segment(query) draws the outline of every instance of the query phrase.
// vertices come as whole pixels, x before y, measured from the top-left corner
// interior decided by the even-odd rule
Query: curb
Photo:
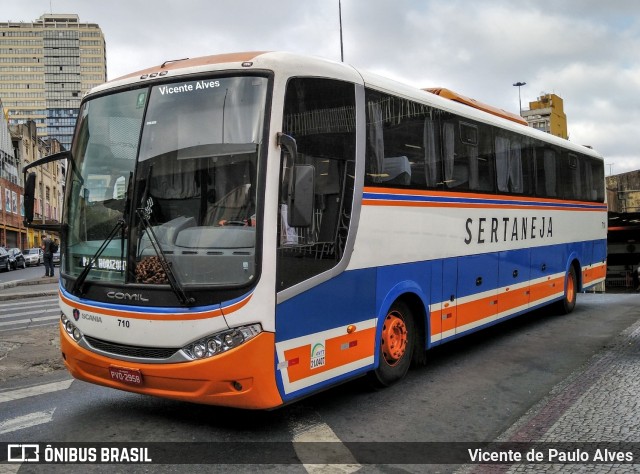
[[[3,301],[15,299],[47,296],[58,295],[58,290],[57,285],[59,281],[57,277],[51,277],[47,278],[41,278],[29,280],[17,281],[13,281],[4,283],[0,283],[0,292],[7,290],[6,294],[0,293],[0,301]],[[33,288],[32,290],[24,289],[22,291],[10,292],[11,289],[22,287],[34,287],[45,284],[50,285],[55,284],[57,288],[49,289],[41,289]]]

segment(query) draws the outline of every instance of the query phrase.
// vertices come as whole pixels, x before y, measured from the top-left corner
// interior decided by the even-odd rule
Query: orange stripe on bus
[[[597,280],[601,280],[606,278],[606,264],[601,264],[601,265],[583,270],[582,274],[583,276],[583,286]]]
[[[507,312],[517,308],[523,308],[529,305],[535,305],[543,299],[556,295],[564,291],[564,277],[557,277],[523,288],[507,291],[503,291],[497,295],[493,295],[477,299],[439,310],[432,311],[430,319],[431,323],[431,337],[435,336],[465,325],[480,323],[484,320]]]
[[[284,351],[284,357],[286,361],[297,360],[297,364],[289,364],[288,371],[289,382],[295,382],[344,365],[372,356],[375,349],[375,328],[370,328],[329,339],[325,341],[325,356],[324,365],[311,369],[311,344],[305,345]]]

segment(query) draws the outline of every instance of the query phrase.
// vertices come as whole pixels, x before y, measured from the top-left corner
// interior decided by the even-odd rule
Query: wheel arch
[[[568,260],[567,266],[564,274],[568,273],[571,268],[573,268],[575,272],[576,278],[577,291],[582,291],[583,280],[582,275],[582,270],[579,257],[576,252],[572,252]]]
[[[428,339],[429,329],[430,331],[429,323],[428,300],[421,288],[416,282],[408,280],[398,283],[388,291],[379,308],[377,319],[376,337],[375,366],[377,367],[380,362],[378,355],[383,323],[391,307],[398,301],[404,302],[408,307],[414,320],[416,331],[416,346],[414,347],[413,360],[414,363],[423,364],[426,362],[426,351],[429,346]]]

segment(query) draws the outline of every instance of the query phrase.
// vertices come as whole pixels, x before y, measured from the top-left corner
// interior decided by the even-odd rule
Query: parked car
[[[58,251],[53,253],[52,258],[53,265],[60,265],[60,252],[58,249]]]
[[[33,265],[40,265],[43,261],[43,253],[41,249],[37,248],[31,248],[24,251],[23,252],[26,262],[26,264],[30,266]],[[2,266],[0,263],[0,267]]]
[[[10,271],[11,269],[11,258],[7,250],[2,247],[0,247],[0,269],[7,270],[5,271]]]
[[[13,269],[21,268],[24,269],[26,268],[26,261],[24,256],[19,248],[11,248],[7,251],[12,258],[11,265]]]

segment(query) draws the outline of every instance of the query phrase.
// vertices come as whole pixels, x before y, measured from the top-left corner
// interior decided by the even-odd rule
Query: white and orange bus
[[[83,97],[71,150],[36,162],[25,169],[27,220],[32,220],[36,175],[29,169],[63,157],[68,160],[60,271],[61,351],[68,370],[81,380],[128,391],[194,402],[258,409],[276,407],[352,378],[367,375],[374,384],[387,386],[404,377],[411,362],[423,363],[430,348],[547,304],[569,313],[576,303],[576,293],[605,279],[606,213],[603,159],[592,150],[534,130],[503,114],[393,82],[340,63],[286,53],[250,52],[169,62],[101,85]]]

